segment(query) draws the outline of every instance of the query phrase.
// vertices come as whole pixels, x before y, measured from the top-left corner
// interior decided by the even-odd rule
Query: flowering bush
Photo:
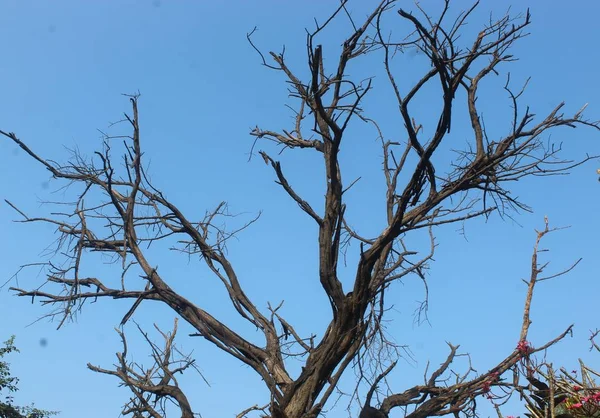
[[[578,386],[572,388],[577,392],[589,392],[589,395],[583,396],[577,394],[577,395],[566,398],[563,402],[566,409],[576,416],[587,417],[596,417],[600,416],[600,391],[590,392],[590,389],[583,388]]]
[[[539,380],[532,374],[528,374],[528,380],[535,389],[531,390],[529,396],[525,397],[527,401],[528,416],[532,418],[541,418],[553,416],[557,417],[580,418],[600,418],[600,390],[593,377],[599,375],[594,371],[581,362],[581,378],[577,377],[578,373],[569,373],[564,369],[552,370],[551,365],[547,365],[549,370],[547,374],[542,373],[539,365],[536,369],[535,375],[544,379],[546,383]],[[553,394],[553,402],[550,402],[550,394]],[[553,413],[550,411],[554,408]]]

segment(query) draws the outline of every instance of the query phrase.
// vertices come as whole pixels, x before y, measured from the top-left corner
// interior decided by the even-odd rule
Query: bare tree
[[[511,193],[509,186],[523,177],[561,174],[591,158],[571,162],[560,158],[560,147],[545,143],[547,132],[553,128],[585,126],[600,129],[599,123],[583,119],[583,108],[569,117],[562,114],[562,103],[540,119],[518,101],[526,86],[513,90],[508,76],[503,92],[509,97],[511,117],[506,121],[507,132],[488,135],[478,101],[478,87],[491,75],[497,75],[512,60],[511,46],[525,36],[530,22],[529,12],[516,16],[505,15],[490,21],[469,41],[463,31],[477,4],[452,18],[449,0],[435,17],[416,6],[414,13],[395,6],[395,1],[383,0],[362,22],[355,21],[342,2],[334,12],[307,34],[308,75],[291,68],[283,52],[264,54],[248,34],[248,40],[266,67],[284,75],[294,101],[295,122],[288,130],[253,129],[254,147],[268,140],[280,149],[313,152],[322,158],[324,173],[324,201],[317,206],[304,199],[285,175],[283,166],[268,149],[258,151],[283,190],[318,227],[318,272],[314,273],[331,305],[331,319],[324,335],[302,335],[284,316],[281,306],[259,307],[250,299],[226,250],[227,241],[240,230],[226,231],[217,220],[228,213],[224,202],[201,219],[192,219],[150,181],[145,169],[138,113],[138,95],[130,96],[132,112],[124,116],[132,134],[104,137],[103,148],[88,160],[79,155],[63,165],[43,158],[12,132],[0,131],[58,179],[82,187],[70,211],[34,218],[9,203],[22,217],[21,222],[55,224],[59,238],[59,251],[48,263],[47,290],[14,288],[18,295],[35,298],[56,308],[51,314],[61,317],[60,326],[91,299],[130,299],[133,303],[121,324],[128,321],[139,304],[149,300],[164,303],[208,341],[255,371],[270,393],[267,407],[253,406],[238,416],[261,410],[274,418],[317,417],[322,413],[347,369],[359,370],[357,385],[370,385],[362,404],[360,418],[385,417],[396,408],[410,418],[450,415],[476,416],[476,397],[490,396],[492,388],[501,388],[506,396],[522,387],[520,368],[533,354],[558,342],[570,329],[534,349],[528,342],[529,308],[540,268],[535,249],[521,333],[515,349],[485,374],[451,372],[459,347],[450,345],[447,360],[420,384],[400,392],[385,386],[385,379],[395,366],[395,347],[387,339],[382,325],[387,312],[386,291],[405,276],[414,275],[425,280],[424,271],[435,252],[435,227],[497,212],[504,216],[528,207]],[[344,180],[340,152],[347,134],[358,120],[370,124],[382,143],[386,222],[377,236],[363,236],[346,216],[346,195],[355,182]],[[194,302],[194,295],[183,295],[171,289],[169,273],[159,271],[146,250],[148,245],[165,241],[176,250],[201,259],[227,291],[232,308],[262,337],[247,337]],[[161,416],[160,401],[167,399],[180,406],[183,416],[192,416],[191,407],[173,377],[192,363],[190,359],[177,367],[170,363],[174,334],[165,337],[167,347],[162,351],[152,344],[156,364],[146,372],[135,371],[126,361],[126,346],[115,371],[89,366],[95,371],[116,375],[135,395],[125,412],[140,416]],[[405,131],[388,135],[362,105],[375,81],[371,78],[359,80],[349,75],[350,64],[365,59],[374,64],[382,62],[387,85],[396,101],[395,111]],[[394,59],[413,50],[427,57],[431,65],[417,83],[405,90],[398,81]],[[89,252],[100,252],[116,257],[122,265],[121,281],[79,274]],[[352,29],[331,66],[324,63],[325,50],[319,42],[334,20],[346,19]],[[441,151],[448,143],[455,113],[462,108],[468,112],[471,129],[464,147],[450,153]],[[340,257],[352,242],[359,251],[352,285],[345,288],[338,277]],[[438,88],[439,97],[426,121],[416,120],[413,104],[425,89]],[[410,248],[406,239],[421,231],[429,232],[430,250],[424,255]],[[304,363],[301,372],[292,375],[289,370],[289,356]],[[397,35],[383,26],[409,25],[409,32]],[[116,147],[123,146],[122,165],[112,157]],[[379,406],[371,404],[376,390],[384,395]],[[500,378],[509,371],[515,376],[510,383]],[[142,285],[134,280],[133,271],[141,271]]]

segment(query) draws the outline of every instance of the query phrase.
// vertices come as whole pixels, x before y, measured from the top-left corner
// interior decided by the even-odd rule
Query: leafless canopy
[[[285,175],[283,166],[268,149],[258,151],[285,192],[318,227],[319,266],[316,275],[331,304],[331,320],[323,337],[300,335],[278,307],[257,307],[244,290],[240,272],[230,262],[225,249],[226,241],[238,231],[225,231],[216,220],[227,214],[225,202],[199,219],[191,219],[149,181],[144,168],[137,96],[130,96],[132,112],[124,117],[132,132],[129,136],[106,136],[101,150],[88,160],[78,156],[64,165],[42,158],[14,133],[0,131],[58,179],[82,186],[70,212],[32,218],[9,203],[22,217],[20,221],[55,224],[61,250],[50,260],[45,290],[14,289],[18,295],[36,298],[57,308],[53,313],[61,318],[61,325],[88,301],[100,299],[129,299],[134,303],[122,322],[127,322],[139,304],[152,299],[168,306],[200,336],[254,370],[272,394],[266,407],[251,407],[238,416],[261,410],[276,418],[316,417],[322,413],[347,368],[363,371],[357,384],[368,382],[370,389],[362,406],[360,417],[385,417],[396,407],[412,418],[454,414],[475,415],[475,398],[499,386],[507,393],[519,387],[521,368],[535,351],[545,349],[568,332],[534,350],[527,342],[529,306],[540,269],[535,251],[519,346],[488,372],[476,376],[469,370],[451,382],[447,379],[458,348],[452,345],[447,360],[421,384],[397,393],[381,384],[394,365],[393,358],[368,355],[376,344],[388,344],[381,326],[387,307],[384,297],[387,288],[410,274],[424,279],[423,269],[433,256],[435,226],[528,207],[512,195],[509,186],[522,177],[560,174],[590,158],[575,162],[560,160],[559,147],[546,147],[546,132],[554,127],[600,126],[583,118],[583,109],[570,116],[563,115],[561,102],[547,116],[537,117],[519,102],[523,89],[513,90],[508,78],[502,95],[507,94],[512,106],[505,133],[487,134],[478,101],[478,88],[488,77],[498,75],[513,59],[510,48],[525,35],[530,22],[530,12],[489,21],[471,40],[463,32],[477,4],[452,18],[449,0],[434,17],[417,6],[413,12],[398,8],[394,1],[384,0],[360,23],[354,20],[343,1],[330,17],[307,34],[308,78],[289,66],[284,53],[262,53],[249,33],[248,40],[266,67],[285,75],[295,106],[295,121],[288,130],[253,129],[254,149],[267,141],[294,152],[313,152],[323,157],[325,196],[318,208],[304,199]],[[346,218],[346,194],[353,183],[344,180],[339,151],[355,120],[370,123],[381,142],[387,222],[376,236],[362,236]],[[230,302],[241,318],[253,325],[263,339],[258,345],[199,306],[192,295],[182,295],[171,289],[169,273],[159,272],[145,248],[156,241],[172,242],[176,250],[200,258],[226,289]],[[170,363],[174,335],[164,334],[167,347],[161,351],[153,345],[159,382],[131,367],[121,353],[116,371],[90,366],[93,370],[117,376],[135,395],[125,412],[138,416],[162,416],[149,395],[178,404],[184,417],[192,414],[190,405],[174,380],[175,373],[191,365],[191,360],[177,367]],[[367,59],[374,64],[382,62],[387,80],[378,80],[381,86],[389,88],[396,102],[394,113],[405,131],[390,138],[362,106],[375,80],[354,80],[347,70],[356,61]],[[121,282],[79,274],[89,252],[104,252],[120,259],[123,273]],[[393,60],[412,50],[425,55],[432,65],[412,87],[402,89]],[[332,66],[325,65],[320,37],[338,20],[347,20],[352,28]],[[468,110],[471,130],[460,134],[469,140],[452,161],[441,149],[448,143],[456,109]],[[341,251],[346,243],[357,242],[360,252],[351,288],[344,288],[338,276]],[[412,105],[424,90],[438,88],[438,100],[426,120],[418,120]],[[413,231],[430,230],[430,253],[420,255],[405,244]],[[289,372],[288,356],[292,350],[304,366],[297,376]],[[123,164],[115,162],[111,151],[123,143]],[[384,392],[380,406],[370,405],[374,391]],[[509,370],[516,374],[512,384],[499,379]],[[394,25],[411,28],[397,38]],[[130,272],[137,269],[142,271],[141,285]],[[99,203],[90,195],[97,192],[105,198]],[[68,263],[55,262],[62,253]]]

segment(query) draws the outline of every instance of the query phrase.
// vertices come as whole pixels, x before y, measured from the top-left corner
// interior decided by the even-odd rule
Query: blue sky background
[[[292,123],[284,78],[263,68],[244,36],[256,25],[255,41],[260,47],[277,51],[285,44],[289,63],[306,73],[304,27],[310,27],[315,16],[322,20],[337,3],[333,1],[280,2],[136,1],[45,1],[5,0],[0,3],[0,129],[14,132],[47,159],[66,160],[72,147],[88,155],[101,144],[98,129],[104,129],[130,107],[122,93],[141,92],[140,115],[145,156],[155,183],[193,218],[226,199],[232,212],[244,214],[227,224],[232,227],[262,211],[262,219],[230,244],[230,257],[259,308],[285,299],[285,315],[304,333],[323,330],[330,310],[316,278],[316,228],[273,182],[273,173],[259,158],[247,163],[252,140],[248,133],[254,126],[271,129],[289,128]],[[435,366],[446,357],[446,340],[471,353],[473,365],[483,372],[513,350],[519,335],[525,286],[535,234],[547,214],[553,226],[572,226],[549,236],[543,243],[552,252],[545,254],[555,272],[583,256],[583,263],[570,275],[539,286],[533,305],[531,339],[536,346],[576,322],[575,334],[549,353],[549,360],[572,369],[578,356],[599,364],[587,351],[589,331],[600,325],[595,309],[598,292],[598,245],[600,186],[595,172],[600,163],[591,161],[568,176],[518,182],[513,190],[535,209],[504,220],[495,216],[466,223],[464,237],[455,225],[437,229],[437,252],[429,274],[430,324],[413,326],[413,312],[423,295],[421,284],[409,278],[388,296],[395,306],[390,332],[399,344],[408,344],[415,360],[400,363],[391,380],[398,391],[419,383],[428,360]],[[87,371],[86,362],[109,367],[121,345],[114,330],[131,302],[102,301],[86,307],[77,322],[57,331],[45,319],[30,325],[49,310],[9,294],[6,285],[0,292],[0,339],[16,334],[21,354],[10,357],[13,373],[22,379],[16,401],[61,411],[61,418],[117,416],[129,392],[118,387],[116,380]],[[597,49],[599,2],[578,0],[567,3],[515,2],[514,11],[532,8],[531,36],[522,40],[513,51],[521,60],[508,67],[517,83],[534,76],[524,100],[540,116],[563,100],[571,113],[589,101],[588,116],[600,119],[600,85],[597,78],[600,55]],[[185,336],[190,330],[182,323],[179,341],[182,351],[193,351],[210,387],[191,373],[181,380],[195,409],[205,417],[232,416],[251,405],[269,401],[260,381],[249,369],[231,360],[203,341]],[[358,124],[345,144],[342,156],[345,182],[363,176],[349,196],[349,217],[361,232],[375,233],[382,228],[383,178],[378,164],[381,153],[373,132]],[[0,140],[0,194],[31,214],[44,214],[40,201],[61,199],[60,185],[8,140]],[[5,283],[22,264],[36,262],[53,238],[53,228],[10,223],[18,217],[3,201],[0,205],[0,282]],[[223,290],[193,261],[155,249],[152,255],[172,286],[224,320],[236,318],[222,300]],[[280,158],[292,184],[318,208],[322,194],[321,167],[316,157],[302,151],[284,153]],[[480,100],[490,132],[497,137],[506,132],[507,101],[500,88],[505,80],[501,77],[483,87]],[[391,139],[401,130],[384,78],[379,76],[367,101],[369,114],[379,117]],[[600,153],[599,135],[591,130],[554,130],[551,140],[563,143],[568,159]],[[148,302],[135,315],[149,332],[152,322],[169,329],[174,314]],[[402,85],[408,86],[428,64],[415,54],[401,58]],[[485,23],[491,8],[501,14],[512,2],[485,2],[471,20],[467,35]],[[427,111],[437,98],[433,91],[417,105],[416,116],[430,133],[437,118]],[[342,21],[331,29],[323,43],[332,58],[347,25]],[[148,353],[131,323],[127,328],[136,360],[144,361]],[[380,74],[378,57],[353,66],[353,76]],[[100,259],[90,259],[86,274],[106,277],[115,272]],[[44,276],[30,269],[17,276],[21,287],[39,286]],[[353,2],[349,6],[359,21],[374,2]],[[456,127],[452,135],[460,147],[468,137],[469,132]],[[410,244],[425,251],[427,243],[417,235]],[[327,416],[348,416],[340,406]],[[349,284],[352,263],[341,275]],[[251,339],[253,330],[234,322]]]

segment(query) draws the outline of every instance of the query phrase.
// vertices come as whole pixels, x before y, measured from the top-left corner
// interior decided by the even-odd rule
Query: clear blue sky
[[[259,158],[247,163],[252,140],[248,133],[253,126],[277,129],[291,126],[285,80],[261,66],[244,36],[257,25],[256,42],[266,49],[279,50],[284,43],[291,63],[304,70],[304,27],[311,26],[314,15],[322,19],[338,2],[313,0],[300,3],[268,1],[47,1],[5,0],[0,3],[0,129],[15,132],[41,155],[62,162],[69,156],[67,148],[77,148],[88,154],[99,145],[99,132],[130,108],[121,93],[141,92],[140,111],[145,154],[155,181],[175,203],[199,217],[222,200],[228,200],[231,210],[249,217],[263,210],[262,219],[230,246],[230,255],[260,307],[286,299],[286,315],[308,334],[314,324],[321,328],[329,309],[316,280],[316,235],[313,226],[273,182],[273,174]],[[531,339],[534,345],[554,336],[575,321],[575,335],[550,352],[550,360],[571,368],[579,355],[587,359],[588,331],[600,326],[595,308],[600,291],[598,246],[600,187],[595,172],[600,162],[591,162],[566,177],[528,180],[515,185],[518,194],[535,209],[533,214],[521,213],[510,219],[479,220],[466,224],[466,241],[453,226],[438,229],[438,250],[429,275],[431,325],[412,326],[412,313],[423,294],[419,283],[409,280],[393,294],[396,324],[389,328],[398,343],[410,345],[416,361],[401,363],[391,381],[399,391],[420,382],[428,359],[436,365],[446,357],[446,340],[471,353],[474,366],[483,372],[513,350],[518,338],[522,305],[535,228],[541,228],[546,214],[554,226],[572,226],[547,238],[551,268],[560,269],[582,256],[582,264],[568,276],[540,286],[533,305]],[[106,300],[86,307],[77,322],[60,329],[44,320],[29,326],[48,309],[10,295],[6,287],[0,291],[0,339],[16,334],[21,354],[11,357],[13,372],[21,378],[20,404],[34,401],[41,408],[60,410],[62,418],[117,416],[129,393],[117,387],[116,380],[87,371],[86,362],[109,367],[120,347],[114,328],[130,305]],[[510,68],[516,81],[533,75],[525,100],[539,116],[564,99],[571,113],[589,101],[588,116],[600,119],[600,96],[597,16],[600,4],[592,0],[575,0],[568,3],[539,0],[515,3],[515,12],[529,6],[532,13],[531,35],[514,50],[521,60]],[[202,340],[187,338],[185,325],[178,340],[184,351],[193,350],[210,388],[192,374],[183,380],[195,409],[206,417],[232,416],[251,405],[268,401],[261,382],[249,369],[229,360]],[[59,183],[4,138],[0,142],[0,194],[31,214],[44,214],[40,201],[60,199]],[[379,154],[373,133],[365,130],[349,141],[344,154],[346,181],[362,174],[352,196],[349,213],[364,232],[381,229],[381,214],[369,203],[380,198],[382,177],[377,165]],[[21,264],[39,261],[41,252],[53,241],[52,228],[10,223],[16,214],[3,201],[0,205],[0,282],[8,280]],[[219,301],[223,293],[208,277],[197,277],[195,263],[169,255],[158,255],[157,264],[172,276],[169,283],[226,320],[230,314]],[[321,187],[319,162],[305,153],[286,153],[280,158],[300,191],[318,203]],[[565,156],[575,158],[600,153],[599,136],[590,130],[556,130],[551,139],[564,144]],[[492,96],[481,96],[489,123],[502,135],[506,101],[500,91],[491,89]],[[174,315],[157,305],[145,304],[135,317],[149,330],[153,321],[168,328]],[[384,124],[393,127],[394,110],[375,100],[388,84],[377,77],[371,102]],[[511,2],[486,2],[471,20],[472,31],[485,21],[490,7],[501,13]],[[44,277],[31,269],[18,276],[21,287],[37,287]],[[131,326],[127,329],[141,362],[148,353]],[[361,18],[371,2],[354,0],[349,7]],[[110,274],[100,262],[88,266],[88,274]],[[424,124],[433,124],[424,107],[419,114]],[[377,60],[355,70],[367,74]],[[417,74],[411,66],[405,69],[408,81]],[[343,36],[344,24],[333,29],[334,36]],[[347,416],[342,407],[327,416]],[[309,307],[299,305],[303,299],[311,300]],[[424,63],[415,57],[415,68]]]

